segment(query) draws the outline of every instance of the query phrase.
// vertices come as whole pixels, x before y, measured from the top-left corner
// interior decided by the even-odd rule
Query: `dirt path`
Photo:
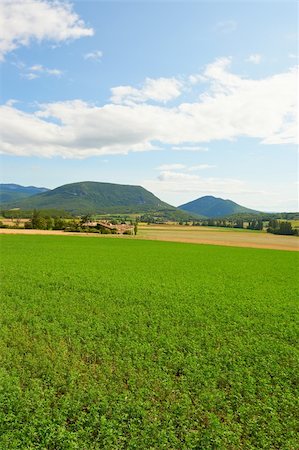
[[[154,240],[203,244],[231,246],[275,249],[280,250],[299,251],[299,238],[294,236],[282,236],[264,233],[256,233],[244,231],[240,232],[228,230],[228,231],[192,229],[180,229],[180,227],[145,227],[140,227],[139,234],[135,237],[119,235],[105,235],[90,233],[68,233],[56,230],[41,230],[19,229],[0,229],[0,234],[15,234],[38,235],[54,235],[73,236],[88,237],[109,238]]]

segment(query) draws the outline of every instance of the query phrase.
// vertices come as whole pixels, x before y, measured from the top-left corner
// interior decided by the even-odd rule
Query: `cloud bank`
[[[0,3],[0,61],[3,60],[6,54],[22,46],[27,46],[33,41],[51,41],[57,43],[86,36],[90,36],[94,33],[92,28],[87,28],[84,23],[73,10],[71,5],[67,2],[57,0],[53,2],[42,0],[2,0]]]
[[[50,103],[41,105],[32,113],[22,111],[9,102],[0,108],[0,123],[2,134],[1,152],[13,155],[37,155],[43,157],[59,156],[67,158],[83,158],[96,155],[119,154],[160,149],[166,146],[174,150],[182,150],[205,151],[207,143],[219,140],[234,140],[240,137],[248,137],[257,139],[264,144],[289,144],[296,143],[297,122],[296,117],[296,103],[297,69],[293,69],[261,79],[244,78],[230,71],[231,58],[220,58],[208,66],[199,74],[192,74],[192,83],[188,77],[178,79],[170,78],[146,79],[141,87],[123,86],[112,88],[111,102],[101,106],[78,100]],[[204,92],[192,102],[184,100],[184,91],[190,93],[199,83]]]

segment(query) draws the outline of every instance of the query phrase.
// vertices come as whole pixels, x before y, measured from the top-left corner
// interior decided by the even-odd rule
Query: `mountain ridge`
[[[0,204],[4,203],[17,201],[21,199],[25,198],[41,193],[48,191],[49,189],[44,187],[28,186],[23,186],[18,184],[12,183],[0,183]]]
[[[141,186],[89,181],[82,181],[84,182],[71,183],[60,186],[56,188],[27,198],[19,199],[6,205],[8,208],[19,208],[24,210],[37,209],[62,209],[73,214],[78,214],[95,213],[99,214],[120,213],[143,213],[151,211],[165,211],[174,212],[181,216],[182,212],[175,207],[164,202]],[[185,211],[182,217],[188,217]]]
[[[187,212],[205,216],[205,217],[210,218],[229,216],[233,214],[246,213],[259,213],[260,211],[250,209],[240,205],[233,201],[228,199],[223,199],[218,197],[210,196],[203,196],[179,206],[177,207],[180,209]]]

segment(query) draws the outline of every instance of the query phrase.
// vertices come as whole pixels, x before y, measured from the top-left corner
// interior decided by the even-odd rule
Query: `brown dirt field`
[[[195,228],[191,227],[165,226],[140,226],[137,237],[118,235],[104,235],[89,233],[67,233],[62,231],[50,230],[0,229],[0,233],[4,234],[49,235],[60,235],[69,236],[92,237],[127,239],[142,239],[181,242],[200,244],[205,244],[231,246],[259,248],[264,248],[280,250],[299,251],[299,238],[294,236],[282,236],[258,232],[243,231],[206,229],[205,227]]]
[[[269,234],[265,232],[239,231],[235,231],[232,229],[207,229],[204,227],[199,227],[195,229],[192,227],[172,227],[165,228],[157,226],[157,228],[153,227],[145,227],[140,229],[140,234],[136,237],[148,239],[171,241],[192,243],[218,245],[243,247],[262,248],[275,249],[280,250],[299,251],[299,238],[294,236],[284,236]]]

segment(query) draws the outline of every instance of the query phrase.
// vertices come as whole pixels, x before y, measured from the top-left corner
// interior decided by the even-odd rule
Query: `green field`
[[[0,449],[79,449],[164,449],[168,450],[211,449],[298,449],[297,423],[299,406],[296,391],[298,385],[298,327],[296,321],[298,290],[298,253],[294,252],[149,241],[56,236],[29,236],[1,235],[2,277],[0,371]]]

